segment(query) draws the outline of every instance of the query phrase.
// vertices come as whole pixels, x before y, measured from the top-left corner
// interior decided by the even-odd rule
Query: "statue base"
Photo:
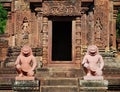
[[[80,83],[80,92],[107,92],[108,86],[108,81],[106,80],[81,80],[79,81]]]
[[[13,92],[40,92],[40,81],[38,80],[15,80],[12,87],[13,87],[12,90],[13,88]]]
[[[30,77],[26,76],[22,77],[17,76],[16,78],[15,76],[15,80],[35,80],[35,77]]]
[[[84,76],[83,79],[86,80],[103,80],[104,79],[103,76]]]

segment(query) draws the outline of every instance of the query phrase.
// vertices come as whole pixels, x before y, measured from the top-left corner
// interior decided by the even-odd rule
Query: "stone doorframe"
[[[73,65],[80,66],[81,58],[81,38],[82,40],[81,35],[82,37],[81,30],[81,24],[80,17],[76,17],[75,20],[72,21],[72,62],[71,64]],[[51,45],[50,41],[51,37],[51,31],[49,30],[52,30],[52,26],[50,22],[48,21],[48,17],[43,17],[43,24],[42,22],[43,26],[42,24],[43,35],[42,40],[43,50],[43,54],[42,58],[44,66],[51,64],[51,56],[50,51]]]

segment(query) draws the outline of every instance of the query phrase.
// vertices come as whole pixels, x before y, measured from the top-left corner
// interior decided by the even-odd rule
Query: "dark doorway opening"
[[[53,27],[52,34],[52,61],[71,61],[72,59],[72,22],[70,21],[53,21],[52,29]]]

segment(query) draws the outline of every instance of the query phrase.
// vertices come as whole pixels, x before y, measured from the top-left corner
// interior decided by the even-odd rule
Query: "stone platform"
[[[55,68],[51,67],[53,68],[42,68],[38,70],[37,69],[36,76],[35,74],[37,80],[40,80],[40,90],[38,91],[30,91],[26,89],[25,90],[25,91],[22,88],[18,90],[19,87],[14,83],[19,83],[19,81],[15,82],[15,76],[17,76],[16,70],[13,68],[4,68],[0,69],[0,92],[101,92],[105,92],[106,89],[107,91],[108,92],[120,92],[120,71],[119,73],[120,69],[115,67],[113,68],[105,67],[103,72],[104,74],[104,78],[106,81],[107,79],[109,83],[108,87],[108,91],[105,87],[106,86],[98,87],[99,89],[100,87],[100,91],[91,91],[90,88],[92,89],[97,88],[95,84],[93,87],[84,86],[86,85],[79,85],[81,80],[82,84],[83,84],[83,70],[81,69],[67,69],[62,67],[62,69],[60,68]],[[90,81],[86,82],[84,80],[84,83],[87,85],[91,85],[87,82],[91,82]],[[85,91],[85,88],[88,87],[89,91]],[[28,85],[28,88],[32,88],[32,87]],[[101,88],[104,88],[104,91],[103,91],[101,90]],[[36,88],[39,86],[35,87],[35,85],[34,88]],[[32,82],[30,83],[32,84]],[[26,84],[27,86],[27,83]],[[33,84],[34,85],[34,82]]]
[[[108,81],[106,80],[79,80],[80,86],[80,91],[78,92],[107,92],[108,86]]]
[[[40,81],[38,80],[15,80],[12,87],[13,91],[14,92],[40,92]]]

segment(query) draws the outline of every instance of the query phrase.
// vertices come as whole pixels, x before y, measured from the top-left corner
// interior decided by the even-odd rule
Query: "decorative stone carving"
[[[44,66],[48,63],[48,18],[44,17],[43,20],[43,35],[42,42],[43,50],[43,54],[42,58]]]
[[[101,33],[102,35],[103,26],[102,26],[100,18],[98,18],[95,23],[95,34],[94,32],[95,36],[95,39],[94,37],[95,43],[98,47],[101,47],[103,44],[102,40],[101,42],[102,37]]]
[[[24,10],[22,11],[27,10],[28,10],[30,6],[29,2],[30,4],[30,1],[28,0],[15,0],[14,4],[15,2],[14,7],[15,7],[14,10]]]
[[[83,79],[90,80],[94,80],[95,79],[96,80],[103,79],[102,74],[102,70],[104,66],[104,62],[102,57],[99,53],[97,46],[93,45],[90,45],[87,50],[87,52],[83,59],[82,64],[85,71],[87,75],[83,77],[85,78]]]
[[[76,20],[76,26],[75,39],[75,63],[79,64],[81,60],[81,21],[80,17],[77,17]]]
[[[29,80],[27,78],[31,77],[29,78],[32,79],[30,78],[35,79],[33,78],[34,74],[34,71],[37,65],[36,59],[35,58],[32,53],[32,49],[28,46],[24,46],[21,48],[21,52],[19,56],[18,56],[16,61],[15,62],[15,66],[19,75],[19,76],[15,78],[18,80],[22,78],[20,77],[24,78],[22,77],[26,78],[23,80]]]
[[[94,21],[95,25],[94,23],[95,28],[95,32],[94,36],[95,44],[100,48],[104,48],[109,47],[109,8],[108,0],[102,0],[100,1],[96,0],[95,3],[94,17]],[[98,38],[97,40],[98,36],[102,35],[100,36],[103,36],[99,38],[99,40],[98,42]],[[99,35],[95,34],[98,32],[99,32]],[[107,35],[108,37],[106,37]]]
[[[76,0],[76,3],[72,3],[72,2],[65,0],[67,1],[53,1],[55,2],[51,1],[44,1],[43,6],[43,15],[50,16],[51,15],[56,16],[54,15],[61,16],[72,16],[81,15],[81,1],[80,0]]]
[[[28,39],[29,37],[28,36],[30,32],[29,23],[27,17],[25,17],[23,18],[22,29],[22,33],[23,39]]]
[[[72,34],[71,38],[72,46],[72,61],[74,61],[79,64],[81,60],[81,55],[84,45],[88,46],[86,45],[95,44],[100,48],[104,48],[109,45],[108,44],[110,39],[109,35],[110,30],[108,29],[109,25],[112,20],[109,20],[109,12],[110,14],[109,5],[109,0],[94,0],[92,1],[86,0],[41,0],[43,1],[35,0],[31,1],[29,0],[14,0],[12,3],[12,11],[10,15],[11,17],[9,22],[13,25],[9,26],[12,28],[11,33],[14,37],[11,37],[12,42],[10,43],[14,43],[14,46],[16,46],[20,47],[25,44],[22,44],[23,39],[22,36],[22,26],[25,16],[29,22],[30,31],[30,35],[29,37],[25,36],[29,41],[30,46],[35,47],[39,46],[43,48],[43,52],[42,61],[46,64],[50,62],[51,64],[51,55],[49,55],[52,51],[48,49],[52,46],[51,40],[48,39],[49,36],[51,39],[51,35],[53,24],[52,26],[52,21],[71,21],[72,23],[72,28],[71,26]],[[65,15],[65,19],[61,20],[60,18],[63,18]],[[49,25],[49,21],[51,22]],[[73,64],[72,62],[69,63]],[[52,63],[57,63],[55,62],[54,62]],[[49,42],[50,44],[47,43]]]
[[[16,11],[15,16],[15,20],[14,20],[16,24],[15,29],[14,27],[15,33],[15,44],[18,46],[22,46],[27,44],[30,45],[33,43],[30,43],[31,36],[30,35],[32,34],[31,27],[31,12],[29,11]]]

